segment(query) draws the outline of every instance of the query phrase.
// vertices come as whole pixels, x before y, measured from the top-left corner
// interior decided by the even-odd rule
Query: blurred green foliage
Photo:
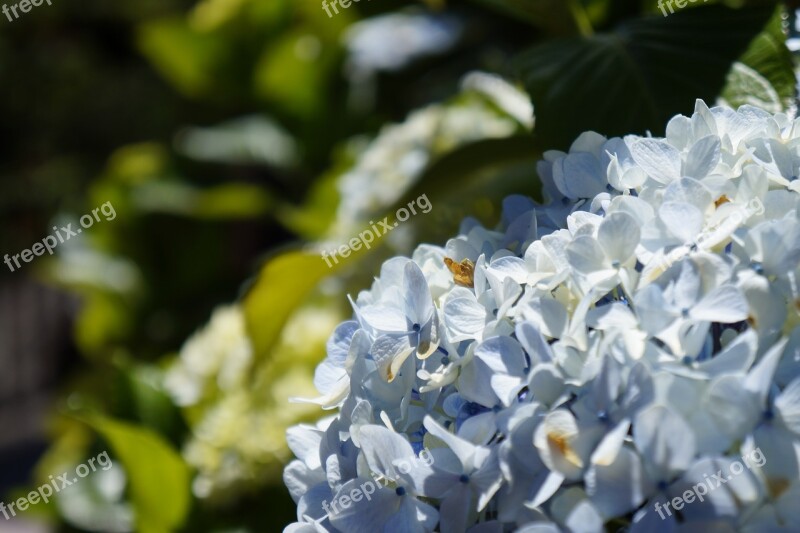
[[[184,342],[222,302],[236,301],[243,309],[254,354],[244,395],[248,417],[259,410],[279,419],[283,400],[310,381],[311,367],[325,355],[315,341],[301,347],[315,324],[291,325],[311,309],[322,308],[334,317],[348,314],[344,293],[367,286],[385,256],[408,251],[417,240],[443,244],[465,215],[496,223],[501,199],[509,193],[540,195],[534,165],[546,149],[563,149],[581,132],[591,128],[608,135],[661,131],[670,115],[690,112],[696,98],[758,104],[778,112],[795,103],[794,64],[785,46],[783,5],[777,2],[708,2],[663,18],[654,0],[493,0],[360,3],[330,18],[316,0],[170,0],[111,3],[93,0],[75,4],[56,4],[3,27],[0,36],[0,113],[3,138],[0,179],[4,251],[19,250],[42,238],[52,220],[78,216],[110,201],[117,218],[98,224],[53,260],[37,263],[30,274],[81,296],[74,342],[83,359],[63,385],[63,398],[52,421],[53,445],[36,472],[41,479],[108,446],[125,477],[89,484],[47,512],[65,530],[89,530],[94,516],[141,531],[275,531],[294,518],[294,508],[277,475],[286,452],[284,442],[243,489],[218,502],[198,496],[185,452],[209,405],[181,408],[164,387],[165,374]],[[406,239],[388,240],[328,268],[318,252],[328,241],[347,242],[353,227],[366,227],[424,193],[434,206],[432,214],[408,222]],[[413,154],[424,161],[369,209],[353,215],[341,193],[371,150],[381,152],[381,138],[400,152],[386,157],[386,175]],[[536,115],[535,129],[480,91],[461,86],[464,75],[476,69],[497,73],[529,92]],[[451,36],[416,54],[412,28],[424,22],[427,38],[439,31]],[[502,133],[479,135],[464,115],[509,125]],[[275,441],[292,416],[307,416],[294,413],[253,431]],[[416,121],[434,124],[434,134],[416,136]],[[69,512],[78,505],[90,510],[87,516]],[[443,134],[455,122],[463,132]],[[409,134],[403,145],[392,136]]]

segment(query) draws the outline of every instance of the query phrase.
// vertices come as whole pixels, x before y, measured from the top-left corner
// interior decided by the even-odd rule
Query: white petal
[[[748,318],[749,307],[747,301],[739,290],[735,287],[727,285],[713,290],[704,297],[690,312],[690,317],[700,320],[723,323],[733,323],[742,321]]]
[[[502,281],[507,278],[511,278],[517,283],[524,284],[528,278],[529,272],[523,259],[513,256],[508,256],[492,261],[486,271],[492,274]]]
[[[301,426],[295,426],[289,428],[286,433],[288,446],[297,458],[304,462],[310,469],[320,468],[321,466],[319,455],[319,449],[323,434],[323,432],[313,427]]]
[[[664,191],[663,202],[673,202],[690,204],[697,208],[703,214],[714,199],[709,189],[696,179],[690,178],[683,178],[670,184]]]
[[[658,211],[659,220],[677,237],[684,243],[692,242],[700,233],[702,229],[704,220],[703,214],[693,205],[681,202],[664,202],[660,207]]]
[[[296,502],[312,488],[321,484],[327,484],[326,480],[325,473],[322,469],[311,469],[301,461],[295,460],[285,467],[283,474],[283,480],[292,497]]]
[[[749,432],[760,418],[763,408],[759,403],[757,396],[753,393],[744,389],[742,379],[733,375],[725,375],[714,380],[710,386],[705,404],[708,411],[712,416],[716,424],[732,439],[738,438]]]
[[[696,142],[689,151],[684,168],[683,175],[699,179],[707,176],[716,166],[720,159],[720,141],[718,136],[714,135],[709,135]]]
[[[529,377],[528,386],[533,395],[534,400],[540,402],[545,405],[551,406],[563,393],[566,387],[563,377],[555,365],[548,363],[543,363],[535,366],[532,371]]]
[[[671,479],[675,474],[688,468],[694,458],[695,452],[695,439],[691,428],[684,419],[665,406],[661,405],[653,405],[638,414],[633,425],[633,437],[635,444],[645,460],[652,478],[658,481]]]
[[[399,460],[409,463],[416,458],[411,445],[400,435],[382,426],[374,425],[365,425],[360,428],[360,442],[362,451],[371,470],[393,480],[397,480],[402,477],[397,467]]]
[[[406,265],[404,271],[404,296],[406,308],[405,312],[409,319],[414,323],[423,326],[430,320],[433,312],[433,303],[427,281],[420,268],[413,261],[409,261]]]
[[[432,435],[445,443],[458,458],[465,470],[471,470],[473,466],[476,455],[478,453],[479,447],[453,434],[446,430],[427,414],[424,419],[424,426]]]
[[[579,435],[579,430],[575,418],[570,412],[563,409],[559,409],[549,413],[537,428],[534,434],[534,443],[543,461],[549,469],[562,474],[569,479],[579,476],[584,464],[575,447],[576,442]]]
[[[367,306],[359,309],[359,313],[362,319],[370,326],[376,330],[382,332],[403,332],[408,331],[408,322],[405,313],[396,307],[379,305]]]
[[[660,183],[667,184],[681,177],[681,157],[680,152],[666,141],[648,138],[644,138],[631,143],[630,148],[631,153],[637,164],[651,177]]]
[[[341,504],[341,497],[350,498],[352,491],[359,490],[363,494],[368,491],[367,484],[375,485],[375,481],[357,478],[346,482],[334,496],[333,501],[329,503],[329,507],[332,511],[329,516],[333,526],[342,531],[357,533],[372,533],[383,530],[384,525],[388,522],[399,509],[403,498],[399,496],[392,490],[380,487],[368,498],[362,496],[357,503],[351,500],[347,507]],[[337,506],[333,507],[335,501]]]
[[[592,504],[583,491],[577,488],[570,488],[556,497],[551,504],[551,514],[561,525],[573,533],[596,533],[603,530],[603,520],[598,511]]]
[[[378,367],[381,377],[387,381],[392,382],[398,374],[399,369],[408,357],[414,351],[414,347],[410,344],[408,336],[404,335],[396,337],[387,335],[378,338],[373,344],[371,349],[371,353]]]
[[[410,496],[407,495],[402,497],[402,503],[397,513],[393,515],[384,527],[381,533],[429,533],[433,531],[439,519],[439,513],[435,508]]]
[[[633,451],[627,448],[621,448],[613,463],[606,465],[594,464],[586,475],[586,491],[595,507],[605,519],[624,515],[638,507],[646,497],[644,493],[645,487],[644,474],[639,456]]]
[[[626,419],[620,423],[610,432],[602,440],[593,453],[590,460],[594,464],[601,466],[608,466],[615,462],[618,454],[621,449],[630,428],[630,421]]]
[[[472,339],[480,339],[487,320],[487,314],[485,308],[479,304],[473,299],[458,297],[460,298],[449,299],[444,307],[444,315],[449,341],[455,342]]]
[[[609,214],[600,225],[598,232],[598,241],[606,256],[612,260],[616,260],[622,263],[626,262],[633,254],[640,240],[641,236],[640,226],[633,217],[625,213],[618,212]]]
[[[466,484],[458,483],[448,494],[446,498],[440,503],[440,529],[441,533],[463,533],[467,528],[469,515],[471,510],[472,494],[470,487]]]
[[[767,396],[770,390],[777,366],[782,355],[788,339],[784,338],[772,345],[748,374],[744,382],[744,388],[754,394],[762,405],[765,404]]]
[[[525,306],[520,309],[523,320],[533,322],[522,333],[517,325],[517,336],[530,356],[536,354],[544,360],[552,359],[549,348],[545,350],[538,349],[531,351],[529,347],[535,346],[542,347],[539,340],[529,341],[528,346],[523,338],[527,336],[529,330],[538,330],[535,334],[539,336],[544,335],[557,339],[563,337],[568,324],[568,314],[562,303],[552,298],[534,298]],[[541,342],[547,345],[542,338]]]
[[[750,368],[755,359],[758,345],[758,338],[756,334],[753,330],[748,330],[738,336],[716,356],[709,360],[701,362],[698,366],[698,368],[712,377],[716,377],[726,374],[742,374],[747,372]]]
[[[796,434],[800,435],[800,378],[796,379],[787,386],[775,401],[775,406],[783,423],[788,429]]]

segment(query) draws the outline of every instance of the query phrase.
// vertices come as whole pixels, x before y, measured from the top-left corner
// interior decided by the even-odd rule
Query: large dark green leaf
[[[790,106],[794,100],[796,89],[796,80],[793,69],[793,60],[790,52],[786,46],[786,36],[783,30],[784,9],[782,7],[777,10],[764,31],[754,39],[749,48],[729,73],[727,85],[722,95],[729,104],[735,107],[745,104],[757,105],[773,112],[784,110]]]
[[[651,132],[656,135],[663,134],[667,122],[674,114],[691,112],[695,99],[700,98],[712,103],[721,92],[732,64],[746,51],[751,43],[764,29],[776,9],[774,5],[734,10],[721,6],[706,6],[683,10],[667,17],[657,16],[627,22],[612,33],[558,40],[533,48],[520,57],[518,65],[534,104],[537,118],[537,134],[554,146],[564,148],[583,131],[592,130],[608,135]]]

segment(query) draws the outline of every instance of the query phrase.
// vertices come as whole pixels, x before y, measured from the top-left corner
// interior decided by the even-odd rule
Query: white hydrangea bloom
[[[340,318],[339,313],[323,308],[305,307],[293,316],[284,328],[278,349],[269,358],[259,361],[254,358],[253,348],[246,329],[243,309],[236,304],[215,309],[209,323],[186,342],[177,359],[165,374],[165,389],[182,409],[192,433],[184,445],[183,456],[196,472],[192,487],[196,497],[220,500],[234,499],[238,494],[258,487],[279,474],[282,463],[286,461],[289,450],[282,436],[287,428],[309,417],[314,406],[285,404],[292,395],[313,393],[313,385],[309,377],[314,355],[324,346],[326,331],[332,329]]]
[[[434,104],[411,113],[404,122],[387,126],[360,152],[356,165],[338,178],[337,185],[341,200],[330,238],[335,241],[335,237],[348,237],[362,228],[371,217],[394,204],[417,180],[430,163],[440,156],[472,141],[506,137],[531,126],[533,116],[532,109],[521,111],[518,101],[525,95],[501,78],[474,72],[466,78],[462,97],[452,103]]]
[[[244,315],[238,306],[227,306],[215,310],[208,325],[189,339],[182,348],[179,357],[167,373],[165,379],[165,386],[178,406],[185,407],[195,405],[203,400],[213,397],[217,391],[232,391],[243,386],[253,356],[251,343],[246,333]]]
[[[459,235],[442,247],[423,245],[410,257],[387,260],[372,287],[353,300],[354,318],[338,327],[317,376],[323,405],[336,414],[318,427],[298,427],[288,433],[298,459],[288,464],[283,477],[298,506],[298,521],[286,531],[498,532],[513,531],[602,531],[605,524],[628,524],[632,532],[690,530],[797,531],[800,524],[800,320],[800,189],[800,122],[751,107],[710,109],[698,100],[694,116],[673,118],[663,139],[635,137],[608,140],[592,132],[580,136],[568,153],[548,152],[538,168],[550,203],[542,206],[520,196],[506,199],[502,223],[492,231],[465,220]],[[387,473],[404,460],[411,465],[401,478]],[[428,453],[431,465],[413,460]]]

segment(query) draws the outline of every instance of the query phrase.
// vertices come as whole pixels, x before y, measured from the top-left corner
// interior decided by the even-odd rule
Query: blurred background
[[[11,521],[0,518],[0,531],[279,531],[297,515],[281,479],[282,466],[292,457],[284,433],[289,425],[317,420],[326,413],[313,404],[288,403],[291,396],[314,397],[313,367],[324,358],[327,336],[349,313],[346,296],[368,287],[385,257],[409,253],[420,242],[442,245],[466,216],[496,224],[504,196],[514,193],[541,198],[535,163],[547,149],[565,149],[578,134],[590,128],[606,135],[661,133],[671,115],[692,112],[697,98],[736,106],[748,103],[776,112],[796,112],[797,32],[794,2],[742,1],[699,3],[665,16],[655,0],[365,0],[328,10],[317,0],[150,0],[70,3],[52,0],[13,20],[0,17],[0,254],[17,254],[106,203],[115,213],[20,268],[0,267],[0,501],[9,502],[106,450],[115,463],[59,493],[52,503],[35,505]],[[432,201],[432,212],[415,216],[374,245],[329,268],[319,253],[339,246],[423,193]]]

